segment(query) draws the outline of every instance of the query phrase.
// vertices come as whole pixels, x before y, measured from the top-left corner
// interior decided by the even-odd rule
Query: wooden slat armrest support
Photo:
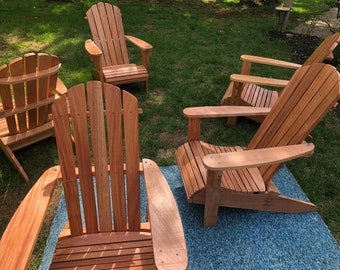
[[[247,75],[237,74],[232,74],[230,77],[231,80],[235,82],[248,83],[260,85],[278,87],[284,87],[288,84],[289,80],[285,80],[269,78],[262,77],[256,76]]]
[[[153,237],[153,243],[155,262],[158,269],[186,269],[188,264],[188,258],[183,228],[177,205],[170,188],[167,182],[156,163],[148,159],[143,159],[144,174],[149,211],[150,217],[151,229]]]
[[[4,117],[8,117],[19,113],[28,111],[34,109],[51,104],[55,101],[58,96],[52,96],[42,101],[35,102],[21,107],[15,107],[14,109],[8,110],[4,110],[0,111],[0,118]]]
[[[85,41],[85,48],[90,55],[93,56],[101,56],[102,54],[102,52],[94,42],[90,39],[89,39]]]
[[[257,56],[247,55],[242,55],[241,58],[241,60],[250,62],[255,63],[263,64],[268,65],[276,66],[280,67],[297,69],[302,66],[300,64],[279,60],[274,59],[270,58]]]
[[[193,107],[185,108],[183,111],[184,116],[188,118],[210,118],[223,117],[244,116],[261,116],[266,115],[270,112],[270,108],[259,107],[241,106],[204,106],[202,107]]]
[[[45,216],[59,176],[59,166],[55,166],[45,171],[26,196],[16,211],[2,236],[0,243],[0,269],[15,270],[26,269],[28,265]]]
[[[216,171],[221,170],[229,170],[247,168],[254,167],[258,167],[280,163],[284,163],[285,162],[299,157],[312,155],[314,148],[314,144],[310,143],[301,143],[303,144],[295,145],[283,146],[268,148],[261,149],[249,150],[238,152],[232,152],[217,154],[206,155],[203,159],[204,165],[210,170]]]
[[[61,66],[61,64],[60,64],[47,69],[40,71],[36,71],[35,73],[31,73],[18,76],[12,76],[4,78],[0,78],[0,84],[8,85],[15,84],[23,83],[27,81],[35,80],[39,78],[45,77],[51,75],[52,75],[58,72]]]
[[[142,50],[152,50],[153,48],[153,46],[152,45],[148,43],[143,40],[140,39],[133,36],[127,35],[125,35],[126,40],[130,41],[132,43]]]

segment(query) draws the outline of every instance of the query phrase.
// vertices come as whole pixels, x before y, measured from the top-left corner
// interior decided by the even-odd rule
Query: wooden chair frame
[[[302,65],[290,62],[273,59],[264,57],[248,55],[242,55],[241,60],[243,61],[241,73],[237,80],[239,81],[231,81],[221,101],[221,105],[234,106],[243,106],[264,107],[271,108],[279,98],[280,92],[275,90],[269,90],[265,88],[267,86],[282,89],[287,85],[289,81],[285,80],[253,76],[247,77],[251,72],[252,64],[260,64],[292,69],[299,69]],[[326,58],[330,60],[334,58],[333,52],[340,41],[340,33],[335,33],[324,40],[316,49],[304,63],[303,65],[309,65],[315,63],[322,63]],[[249,116],[249,118],[258,122],[262,122],[265,116]],[[228,120],[228,125],[236,125],[236,118],[231,116]],[[241,75],[245,75],[245,77],[241,76]]]
[[[58,77],[58,72],[61,65],[58,57],[42,53],[36,54],[32,52],[21,57],[14,59],[0,68],[0,95],[1,99],[0,122],[0,147],[14,166],[22,176],[25,181],[29,181],[29,177],[15,156],[14,151],[21,149],[49,137],[54,136],[53,122],[48,117],[51,105],[56,99],[67,91],[66,87]]]
[[[0,244],[0,269],[15,270],[27,268],[36,241],[57,182],[62,181],[69,220],[64,230],[60,233],[51,268],[84,268],[155,269],[187,269],[188,257],[183,229],[179,212],[170,187],[156,163],[149,159],[139,160],[138,122],[138,100],[129,93],[109,84],[103,84],[99,81],[86,82],[86,87],[82,84],[72,87],[68,92],[68,99],[64,96],[57,100],[52,108],[60,165],[47,170],[29,192],[13,216],[2,237]],[[141,219],[141,194],[140,184],[144,178],[147,201],[147,221]]]
[[[101,2],[94,5],[87,11],[86,16],[89,24],[93,39],[86,40],[85,44],[85,48],[89,55],[91,60],[95,63],[95,70],[93,74],[94,78],[98,80],[116,85],[126,84],[128,83],[144,81],[146,91],[148,88],[148,74],[147,67],[153,47],[148,43],[140,39],[130,35],[125,35],[121,15],[119,8],[108,3]],[[129,62],[128,50],[126,41],[128,41],[140,49],[142,56],[142,65],[133,64]]]
[[[322,118],[340,97],[340,75],[333,66],[322,64],[315,64],[299,68],[283,91],[279,100],[271,109],[262,107],[236,106],[195,107],[184,109],[184,114],[188,119],[188,141],[177,149],[176,158],[182,177],[188,200],[191,203],[204,204],[204,226],[216,226],[219,206],[289,213],[297,213],[317,210],[314,204],[281,195],[271,179],[284,162],[299,157],[312,155],[315,145],[303,142]],[[262,116],[266,116],[260,127],[247,147],[214,145],[200,140],[200,129],[201,119],[216,117],[255,116]]]

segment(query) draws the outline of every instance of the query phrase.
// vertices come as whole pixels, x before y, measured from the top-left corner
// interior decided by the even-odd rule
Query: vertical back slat
[[[60,163],[62,174],[62,178],[65,197],[67,204],[67,210],[69,221],[70,228],[72,236],[80,235],[83,233],[81,217],[80,208],[77,179],[76,180],[75,164],[70,130],[69,123],[69,116],[67,106],[66,98],[67,97],[63,96],[55,102],[52,108],[53,117],[55,128],[56,140],[58,148],[59,163]]]
[[[48,97],[52,96],[56,94],[56,90],[58,78],[58,74],[57,73],[55,74],[50,75],[49,79],[49,83],[47,91],[48,91],[47,95]],[[50,62],[51,68],[60,64],[60,58],[54,55],[50,55]],[[48,119],[48,115],[51,114],[51,105],[48,105],[47,108],[47,117],[46,122]]]
[[[128,214],[129,230],[140,230],[140,191],[139,160],[138,119],[138,101],[134,96],[127,92],[123,90],[123,99],[124,121],[124,130],[126,162],[126,170],[128,205]]]
[[[13,103],[10,85],[8,85],[0,84],[0,92],[1,102],[4,110],[8,110],[13,108]],[[15,119],[14,115],[6,118],[7,126],[10,134],[16,134],[17,132],[17,128]],[[9,76],[9,72],[7,64],[0,67],[0,78],[6,78]]]
[[[95,201],[94,188],[91,167],[91,161],[90,146],[88,134],[88,122],[86,100],[85,89],[83,84],[72,87],[68,92],[68,97],[74,137],[74,141],[76,152],[78,171],[79,169],[79,175],[81,190],[86,230],[87,233],[98,232],[98,227],[97,214]]]
[[[48,92],[49,78],[46,77],[38,79],[38,100],[43,100],[47,98],[48,96]],[[36,56],[38,57],[38,71],[47,69],[52,66],[51,65],[51,60],[49,55],[47,54],[40,53]],[[38,109],[38,125],[41,125],[45,123],[47,119],[47,106],[43,106]]]
[[[120,44],[118,46],[119,52],[119,56],[117,56],[120,61],[121,61],[120,64],[128,64],[129,62],[128,54],[127,49],[125,35],[124,30],[121,13],[120,10],[117,6],[113,6],[114,16],[115,23],[116,27],[114,31],[116,32],[118,36],[116,42]],[[109,19],[110,20],[111,20],[110,16]],[[112,9],[112,4],[111,7]]]
[[[108,133],[108,142],[110,162],[110,173],[112,184],[112,197],[114,217],[114,227],[116,231],[123,231],[127,229],[126,210],[126,198],[125,194],[124,171],[123,133],[122,124],[122,114],[121,91],[118,87],[106,84],[104,86],[106,106],[107,127]]]
[[[25,91],[23,82],[18,84],[12,85],[13,89],[13,97],[15,105],[15,107],[21,107],[25,105]],[[9,63],[9,68],[11,76],[17,76],[22,75],[24,74],[23,63],[23,58],[19,58],[15,59]],[[26,113],[25,112],[23,113],[18,113],[16,121],[17,121],[17,125],[19,132],[25,132],[27,129]]]
[[[37,58],[35,53],[29,53],[31,54],[26,54],[24,57],[24,69],[25,69],[24,73],[27,74],[36,72],[37,68]],[[33,80],[31,81],[26,82],[26,87],[27,103],[29,104],[37,102],[37,80]],[[28,111],[28,125],[29,129],[34,129],[37,125],[37,109],[33,109],[33,110]]]
[[[110,202],[110,189],[108,179],[108,161],[106,143],[106,139],[104,117],[104,110],[103,97],[101,83],[97,81],[87,82],[86,88],[87,88],[88,105],[90,118],[91,128],[92,144],[96,183],[98,208],[99,222],[100,231],[107,232],[112,230],[112,222]]]

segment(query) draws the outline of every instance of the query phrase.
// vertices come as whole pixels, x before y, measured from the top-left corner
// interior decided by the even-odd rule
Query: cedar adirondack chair
[[[29,182],[29,177],[15,156],[13,152],[54,135],[54,131],[53,122],[47,117],[50,112],[50,107],[54,100],[67,91],[66,87],[58,77],[58,73],[60,66],[60,62],[57,56],[40,53],[36,55],[35,53],[29,53],[23,57],[17,58],[0,67],[0,96],[1,100],[0,107],[0,146],[3,151],[11,162],[23,177],[25,181]]]
[[[310,66],[304,66],[297,70],[284,90],[280,98],[275,104],[272,109],[259,107],[237,106],[195,107],[184,109],[184,114],[189,120],[188,132],[189,136],[188,142],[180,146],[176,151],[176,157],[189,203],[204,204],[204,226],[212,226],[217,224],[218,206],[290,213],[297,213],[317,210],[314,204],[281,195],[271,179],[284,162],[298,157],[307,156],[313,153],[314,145],[304,141],[313,129],[332,106],[340,97],[340,75],[333,66],[318,63]],[[245,116],[260,116],[267,115],[260,127],[246,148],[238,146],[234,147],[219,146],[200,141],[200,122],[202,118]],[[230,79],[235,79],[233,74]]]
[[[74,269],[114,269],[186,269],[188,262],[186,246],[182,224],[175,200],[165,178],[156,163],[148,159],[139,160],[138,121],[138,101],[133,95],[115,86],[97,81],[86,82],[86,87],[82,84],[72,87],[68,92],[68,104],[65,96],[56,101],[52,108],[60,165],[49,169],[44,173],[26,197],[14,215],[2,237],[0,244],[0,269],[22,269],[26,268],[54,188],[57,181],[62,180],[69,220],[65,229],[60,233],[51,268]],[[144,178],[147,200],[147,220],[141,222],[141,197],[140,176]]]
[[[153,47],[148,43],[142,40],[132,36],[123,34],[124,32],[120,9],[116,6],[106,3],[100,3],[94,5],[87,11],[86,15],[92,35],[93,40],[86,40],[85,47],[91,59],[95,64],[95,70],[93,74],[94,78],[111,84],[118,85],[136,82],[144,81],[146,91],[148,88],[148,74],[147,67]],[[142,65],[138,65],[130,63],[126,41],[129,41],[140,49],[142,54]]]
[[[271,108],[277,100],[279,96],[279,92],[275,90],[269,90],[263,87],[265,86],[269,86],[281,89],[287,85],[288,81],[279,79],[256,77],[252,77],[251,80],[236,82],[232,81],[229,85],[221,101],[221,105],[235,105],[259,107],[266,107]],[[340,33],[338,32],[326,38],[316,49],[304,63],[303,65],[309,65],[315,63],[320,63],[327,59],[333,59],[334,57],[332,52],[337,46],[340,41]],[[243,62],[241,74],[246,75],[250,75],[252,63],[262,64],[294,69],[301,67],[301,65],[289,62],[277,60],[276,59],[247,55],[242,55],[241,58]],[[262,122],[265,116],[249,116],[249,118],[258,122]],[[228,118],[228,125],[236,125],[236,117]]]

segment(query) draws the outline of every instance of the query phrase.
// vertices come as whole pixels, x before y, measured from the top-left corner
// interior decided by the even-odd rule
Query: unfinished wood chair
[[[25,180],[29,182],[29,177],[15,156],[14,151],[21,149],[49,137],[54,136],[53,122],[47,117],[50,112],[50,107],[56,98],[66,92],[67,90],[61,80],[57,77],[60,66],[60,62],[57,56],[40,53],[36,55],[35,53],[29,53],[23,57],[17,58],[0,67],[0,96],[1,100],[0,107],[0,147]]]
[[[188,262],[186,246],[182,224],[175,200],[168,184],[156,163],[148,159],[139,160],[138,123],[138,103],[136,98],[129,93],[109,84],[102,85],[99,81],[86,82],[86,88],[82,84],[72,87],[68,92],[68,104],[65,96],[56,101],[52,108],[60,165],[46,171],[28,194],[14,215],[2,237],[0,244],[0,269],[24,269],[28,262],[56,182],[61,179],[65,196],[69,221],[65,229],[60,233],[51,267],[53,269],[186,269]],[[141,198],[147,196],[147,210],[141,208]],[[141,189],[141,180],[144,179],[146,194]],[[146,220],[141,219],[145,210]]]
[[[87,11],[86,15],[92,35],[93,40],[86,40],[85,47],[91,59],[95,64],[95,70],[93,74],[94,78],[111,84],[118,85],[136,82],[145,82],[145,89],[148,90],[148,74],[147,67],[153,47],[145,41],[129,35],[125,35],[124,32],[120,9],[116,6],[106,3],[101,2],[94,5]],[[129,62],[128,50],[126,41],[130,42],[141,49],[142,57],[142,65],[137,65]]]
[[[340,97],[340,75],[333,66],[319,63],[302,67],[297,70],[284,90],[281,96],[272,109],[260,107],[236,106],[194,107],[184,109],[184,114],[189,120],[188,130],[189,136],[188,142],[179,147],[176,152],[176,157],[189,203],[204,204],[204,226],[212,226],[216,224],[219,206],[289,213],[295,213],[317,210],[314,204],[281,195],[271,179],[284,162],[298,157],[311,155],[315,145],[304,141],[309,135],[312,130]],[[267,115],[257,132],[249,143],[247,147],[235,147],[219,146],[204,142],[200,140],[200,124],[202,118],[245,116],[260,116]],[[233,74],[230,79],[235,79]]]
[[[279,96],[279,91],[266,89],[266,86],[274,87],[279,90],[286,86],[288,82],[287,80],[283,80],[270,78],[256,77],[243,81],[237,82],[232,81],[229,85],[221,101],[221,105],[227,105],[231,106],[236,105],[271,108],[277,100]],[[316,49],[305,62],[303,65],[309,65],[315,63],[320,63],[327,59],[333,59],[333,51],[337,46],[340,41],[340,33],[338,32],[326,38]],[[301,67],[301,65],[289,62],[277,60],[276,59],[247,55],[242,55],[240,59],[243,60],[241,75],[250,75],[252,64],[255,63],[294,69]],[[250,118],[258,122],[262,122],[265,116],[250,116]],[[236,117],[228,118],[228,125],[236,125]]]

